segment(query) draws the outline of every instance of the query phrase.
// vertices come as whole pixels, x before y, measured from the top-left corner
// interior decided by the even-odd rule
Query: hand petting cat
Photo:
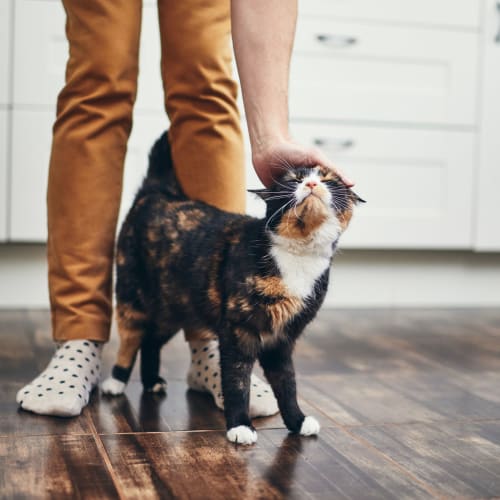
[[[261,181],[266,187],[270,187],[276,179],[282,176],[285,170],[297,167],[313,167],[317,165],[321,165],[334,171],[339,177],[342,182],[348,187],[354,186],[354,182],[347,177],[333,165],[331,161],[318,149],[311,147],[305,147],[289,139],[276,139],[253,147],[253,165],[258,176]]]
[[[302,146],[289,139],[288,122],[288,86],[290,58],[293,45],[297,15],[297,0],[251,0],[243,2],[236,0],[232,0],[231,12],[233,45],[240,79],[246,117],[252,150],[253,163],[258,177],[268,189],[275,179],[283,175],[283,168],[324,166],[334,171],[346,187],[352,187],[354,183],[334,167],[331,162],[322,152],[315,148]]]

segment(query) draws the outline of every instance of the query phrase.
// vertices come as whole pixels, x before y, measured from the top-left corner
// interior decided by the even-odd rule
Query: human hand
[[[276,179],[280,177],[285,169],[303,166],[311,166],[321,165],[331,169],[338,175],[343,183],[348,187],[352,187],[355,183],[348,178],[338,169],[333,164],[321,151],[316,148],[303,146],[287,139],[281,139],[270,142],[264,146],[259,147],[257,151],[254,151],[252,160],[256,172],[260,180],[266,187],[270,187]]]

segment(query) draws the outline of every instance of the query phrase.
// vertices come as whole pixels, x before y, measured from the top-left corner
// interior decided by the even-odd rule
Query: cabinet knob
[[[357,43],[357,38],[350,36],[343,35],[323,34],[317,34],[315,39],[323,45],[334,48],[339,48],[351,46]]]
[[[354,140],[350,139],[323,138],[314,138],[313,142],[315,146],[326,149],[326,148],[336,150],[344,150],[352,148],[355,144]]]

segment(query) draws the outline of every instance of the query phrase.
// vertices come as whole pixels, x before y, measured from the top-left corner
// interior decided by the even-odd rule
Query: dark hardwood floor
[[[236,447],[225,440],[223,417],[209,396],[189,391],[183,378],[189,363],[188,348],[179,335],[163,350],[163,373],[170,384],[164,398],[142,393],[136,370],[125,396],[114,399],[103,397],[95,390],[90,405],[79,418],[67,419],[37,416],[18,410],[14,399],[16,391],[44,368],[52,352],[48,312],[0,311],[0,497],[5,498],[194,498],[207,499],[278,498],[317,499],[500,498],[500,310],[324,310],[299,343],[296,354],[299,392],[304,412],[317,416],[323,428],[317,439],[289,436],[279,416],[254,420],[260,436],[255,447]],[[104,377],[108,374],[117,345],[116,338],[105,349]]]

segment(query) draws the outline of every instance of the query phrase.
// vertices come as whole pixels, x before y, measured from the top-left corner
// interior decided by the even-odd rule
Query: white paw
[[[231,428],[227,433],[227,439],[234,443],[247,445],[254,444],[257,440],[257,432],[248,427],[243,425],[239,425],[241,426]]]
[[[125,383],[118,380],[112,377],[108,377],[101,385],[101,391],[106,394],[115,395],[120,395],[124,392],[126,385]]]
[[[160,381],[162,382],[157,382],[154,386],[149,389],[148,388],[148,392],[157,393],[162,393],[166,392],[167,386],[167,382],[165,381]]]
[[[300,430],[300,434],[306,436],[316,435],[318,434],[320,430],[320,426],[318,422],[314,417],[310,416],[306,416],[304,420]]]

